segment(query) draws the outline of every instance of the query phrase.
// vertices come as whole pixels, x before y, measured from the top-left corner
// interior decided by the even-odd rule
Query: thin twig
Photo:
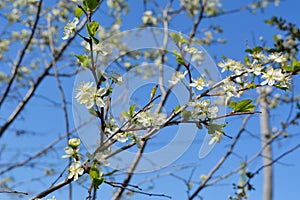
[[[40,18],[40,14],[43,1],[44,0],[40,0],[40,1],[37,7],[37,11],[35,20],[32,28],[31,33],[24,47],[21,52],[20,56],[18,60],[13,68],[13,71],[11,77],[8,82],[7,86],[0,100],[0,109],[1,107],[1,106],[8,94],[15,78],[16,78],[18,71],[26,52],[30,45],[36,30],[38,22]],[[1,131],[0,133],[0,138],[1,136]]]

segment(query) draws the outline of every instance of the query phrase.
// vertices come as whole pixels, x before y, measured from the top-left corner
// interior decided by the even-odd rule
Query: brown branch
[[[89,123],[90,121],[91,120],[87,120],[87,121],[83,123],[79,126],[73,129],[65,134],[61,136],[60,136],[47,146],[35,154],[29,157],[23,161],[20,162],[12,165],[10,166],[6,169],[0,172],[0,176],[1,175],[5,173],[18,167],[20,167],[26,164],[36,158],[44,154],[49,150],[55,145],[62,140],[62,139],[75,132],[82,127],[86,125],[86,123]]]
[[[55,49],[53,40],[52,35],[53,34],[49,33],[49,43],[51,55],[53,63],[54,73],[57,85],[61,98],[62,103],[62,107],[65,123],[65,132],[68,133],[69,133],[69,118],[67,108],[67,103],[65,95],[61,82],[59,78],[58,71],[59,73],[58,68],[55,59],[54,54],[55,56]],[[70,182],[69,187],[69,199],[72,200],[72,185]],[[51,26],[52,22],[50,16],[48,19],[48,29],[51,30]],[[67,134],[67,145],[70,138],[70,136],[71,135]],[[72,162],[72,158],[69,158],[69,164],[70,166]]]
[[[256,170],[253,174],[256,175],[254,174],[259,174],[259,172],[265,168],[270,166],[277,162],[284,157],[291,153],[299,148],[300,148],[300,142],[299,144],[295,146],[287,151],[283,153],[271,162],[262,166]]]
[[[211,179],[215,172],[217,172],[223,164],[232,153],[234,148],[238,141],[242,133],[244,132],[245,128],[246,125],[248,121],[252,115],[249,115],[244,119],[241,127],[236,137],[230,146],[230,147],[226,153],[219,161],[215,166],[209,173],[206,177],[201,183],[199,186],[194,192],[188,199],[191,200],[197,197],[198,193],[207,186],[208,181]]]
[[[35,81],[27,92],[23,99],[20,102],[15,109],[8,118],[5,124],[1,126],[0,131],[0,137],[2,137],[2,136],[7,129],[17,117],[22,110],[23,110],[25,106],[33,96],[36,90],[44,78],[48,75],[49,71],[53,66],[53,61],[52,61],[39,76],[36,81]],[[71,43],[75,38],[76,35],[74,35],[64,44],[57,55],[54,60],[56,62],[60,59],[64,52]],[[86,22],[86,18],[81,24],[79,27],[79,30],[81,30]]]
[[[122,185],[112,199],[113,200],[119,200],[124,192],[126,187],[127,187],[137,166],[141,158],[146,146],[147,142],[148,141],[143,141],[145,142],[142,142],[141,146],[136,154],[136,155],[133,162],[132,163],[122,184]]]
[[[60,188],[61,188],[70,183],[74,180],[72,179],[67,179],[63,181],[52,187],[51,187],[35,196],[29,199],[30,200],[34,200],[40,198],[42,198],[55,191]]]
[[[36,30],[38,22],[40,18],[40,14],[43,1],[44,0],[40,0],[39,4],[38,4],[36,16],[31,32],[31,33],[24,47],[21,52],[20,56],[17,62],[13,68],[13,71],[10,79],[8,82],[8,84],[0,100],[0,109],[1,107],[1,106],[8,94],[15,78],[16,78],[18,71],[18,70],[25,55],[26,51],[29,47],[30,45]],[[1,137],[1,133],[0,135]]]
[[[195,37],[198,27],[200,23],[203,18],[205,8],[207,0],[203,0],[201,1],[202,3],[199,15],[195,22],[194,23],[193,27],[190,33],[189,43],[190,41],[191,43],[191,40]]]
[[[143,189],[141,189],[137,186],[132,186],[132,185],[130,186],[136,188],[140,190],[137,190],[133,189],[126,187],[125,187],[121,184],[113,182],[105,181],[103,181],[107,184],[113,187],[117,187],[132,192],[145,195],[155,197],[163,197],[167,198],[172,199],[172,197],[164,194],[159,194],[151,193],[140,191],[138,191]]]
[[[28,195],[28,193],[27,192],[23,192],[12,190],[0,190],[0,193],[5,193],[14,194],[18,194],[21,195],[19,194],[24,195]]]
[[[0,171],[0,175],[1,175],[18,167],[22,167],[23,166],[34,159],[42,155],[43,154],[44,154],[49,150],[56,144],[59,142],[69,134],[68,132],[67,134],[60,136],[47,146],[35,154],[20,162],[14,164],[10,166],[4,170]],[[75,129],[72,131],[76,131]]]

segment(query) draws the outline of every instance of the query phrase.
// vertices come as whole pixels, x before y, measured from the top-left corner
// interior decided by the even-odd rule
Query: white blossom
[[[256,62],[253,62],[252,66],[254,67],[250,70],[248,71],[251,72],[255,75],[258,76],[262,73],[263,66],[262,68],[261,64],[259,64],[255,61]]]
[[[218,65],[221,69],[222,68],[221,72],[225,72],[226,70],[231,71],[237,75],[239,75],[244,72],[246,71],[246,70],[242,63],[237,61],[235,61],[231,59],[226,59],[226,61],[219,62]]]
[[[231,98],[231,97],[235,97],[239,98],[241,94],[241,92],[238,92],[238,90],[233,82],[228,79],[225,79],[224,82],[223,89],[225,93],[225,95],[227,98],[227,100]]]
[[[209,140],[209,145],[211,145],[217,142],[220,142],[221,138],[222,140],[223,133],[219,131],[216,130],[213,135],[210,141]]]
[[[64,148],[64,150],[66,154],[67,155],[63,155],[62,158],[66,158],[71,157],[74,155],[74,151],[73,148],[69,147],[65,147],[67,148]]]
[[[188,72],[189,71],[181,72],[176,71],[171,80],[169,80],[170,85],[176,85],[177,83],[182,81]]]
[[[75,149],[71,147],[67,147],[65,148],[64,149],[64,150],[66,154],[67,155],[63,155],[62,158],[67,158],[74,157],[74,160],[80,160],[78,159],[82,158],[82,154],[79,153],[80,148],[78,147]]]
[[[80,174],[81,176],[84,172],[84,170],[81,166],[81,162],[79,161],[77,161],[73,163],[72,164],[69,168],[69,172],[68,179],[70,179],[74,178],[74,180],[75,182],[78,178]]]
[[[268,62],[268,58],[263,52],[259,52],[257,53],[249,54],[249,56],[250,56],[254,59],[257,61],[255,62],[259,61],[260,63],[264,63]]]
[[[112,53],[112,51],[110,47],[106,44],[102,43],[97,43],[99,44],[95,44],[93,47],[93,51],[94,51],[104,56],[106,56]],[[86,49],[90,51],[90,45],[86,45]]]
[[[153,16],[152,15],[152,11],[148,10],[144,12],[144,17],[143,15],[142,20],[143,24],[150,25],[157,25],[157,18]]]
[[[208,83],[201,77],[197,79],[192,79],[192,83],[190,83],[191,88],[192,87],[196,87],[197,90],[203,90],[204,87],[208,86]]]
[[[110,151],[100,151],[102,152],[97,152],[95,156],[95,158],[101,165],[105,166],[109,166],[110,164],[106,159],[106,157],[109,152]]]
[[[218,107],[214,105],[211,105],[211,104],[210,100],[202,100],[200,101],[195,101],[189,102],[187,105],[192,108],[191,109],[192,118],[196,119],[203,120],[206,118],[210,118],[211,119],[217,117]]]
[[[279,63],[286,62],[287,60],[287,58],[283,55],[279,53],[273,53],[269,55],[268,58],[271,62],[272,61]]]
[[[201,51],[200,51],[194,47],[190,47],[190,49],[186,44],[183,49],[185,51],[192,55],[197,53],[201,53]]]
[[[162,125],[165,121],[166,117],[166,115],[162,113],[157,113],[153,114],[148,110],[143,112],[142,112],[137,115],[137,119],[140,124],[144,127],[146,128],[150,128]]]
[[[87,109],[89,109],[96,105],[99,107],[104,107],[105,105],[105,103],[103,99],[103,96],[106,92],[107,91],[103,88],[99,88],[97,91],[96,87],[93,86],[93,82],[82,82],[76,89],[77,94],[76,92],[75,98],[76,98],[78,103],[81,104],[85,105]]]
[[[114,120],[113,119],[109,122],[112,123],[113,123],[112,125],[111,123],[109,128],[108,126],[105,130],[105,132],[110,133],[108,134],[113,135],[114,133],[113,139],[117,140],[119,142],[123,143],[127,141],[128,139],[128,134],[123,132],[120,132],[116,133],[119,129],[119,127],[115,124],[114,124]]]
[[[79,19],[78,18],[74,18],[72,22],[70,20],[68,23],[64,28],[64,35],[62,39],[65,40],[69,38],[71,34],[72,33],[74,32],[76,28],[78,23],[79,23]]]
[[[284,76],[281,71],[281,69],[276,69],[269,67],[270,68],[266,71],[268,72],[263,73],[262,78],[266,79],[261,83],[261,85],[265,85],[268,84],[270,86],[274,85],[276,81],[280,81],[282,80]]]

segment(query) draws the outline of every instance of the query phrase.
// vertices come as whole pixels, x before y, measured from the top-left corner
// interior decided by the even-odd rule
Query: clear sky
[[[259,45],[259,37],[263,36],[269,45],[271,44],[273,35],[279,33],[275,28],[264,24],[264,20],[274,16],[282,17],[300,26],[299,10],[300,0],[286,0],[281,2],[279,8],[271,5],[263,11],[252,14],[247,11],[240,12],[218,17],[214,19],[206,19],[203,23],[203,27],[210,23],[221,26],[224,32],[220,37],[226,39],[227,43],[223,45],[220,44],[204,47],[210,55],[218,61],[224,56],[242,60],[245,55],[244,51],[248,42],[249,46]],[[60,107],[35,96],[30,102],[23,114],[24,119],[14,123],[9,133],[13,133],[15,128],[28,129],[36,133],[30,136],[25,135],[17,137],[13,134],[6,134],[1,140],[1,145],[7,143],[8,154],[2,155],[1,164],[13,162],[12,157],[17,160],[22,160],[26,155],[30,155],[48,144],[64,132],[62,111]],[[151,178],[174,169],[174,174],[180,177],[188,177],[191,173],[193,166],[197,166],[192,180],[200,181],[200,175],[208,173],[228,148],[231,141],[227,138],[215,146],[211,153],[203,159],[198,158],[199,149],[204,137],[203,134],[198,134],[190,148],[171,167],[151,173],[141,173],[134,177],[131,184],[141,183],[146,178]],[[289,199],[294,199],[298,197],[298,183],[300,179],[300,151],[298,150],[284,158],[274,165],[274,187],[274,200]],[[65,141],[58,144],[61,150],[53,152],[39,160],[33,162],[38,169],[28,177],[27,170],[30,171],[30,165],[10,172],[7,175],[14,175],[25,181],[23,185],[17,185],[16,190],[33,192],[41,191],[49,186],[57,176],[46,178],[39,182],[33,182],[29,179],[42,177],[46,166],[49,164],[49,168],[55,167],[50,159],[59,160],[58,167],[58,173],[66,167],[67,161],[59,158],[64,154]],[[161,193],[172,196],[177,200],[186,199],[186,186],[177,178],[163,176],[159,179],[154,179],[155,184],[149,183],[140,186],[144,188],[155,186],[149,193]],[[244,134],[235,150],[238,155],[252,154],[260,150],[260,143],[253,135],[259,137],[258,117],[253,117],[246,128],[250,131]],[[235,195],[231,185],[238,182],[239,177],[235,175],[215,186],[207,188],[200,195],[207,199],[226,199],[228,195]],[[143,13],[143,6],[142,1],[129,1],[130,13],[124,18],[121,30],[129,30],[137,27],[141,24],[140,19]],[[275,157],[299,143],[299,127],[290,130],[294,138],[278,141],[273,144]],[[56,101],[61,102],[54,78],[43,81],[37,92],[41,95],[50,96]],[[255,190],[248,192],[250,199],[262,199],[262,172],[252,180]],[[190,27],[186,22],[186,17],[182,16],[170,24],[169,28],[187,34]],[[239,162],[250,158],[234,155],[222,168],[220,173],[237,168]],[[235,136],[242,120],[237,117],[227,119],[232,124],[225,129],[227,134]],[[271,120],[272,125],[279,128],[279,119],[290,108],[285,105],[274,111],[274,116]],[[69,102],[72,101],[74,79],[63,79],[64,88]],[[98,193],[99,200],[110,200],[111,187],[103,184]],[[74,199],[83,199],[87,196],[86,189],[74,182]],[[229,0],[221,1],[225,8],[229,10],[236,8],[250,1],[238,1]],[[53,193],[58,200],[66,199],[67,187]],[[250,164],[249,169],[255,171],[262,165],[261,160],[259,159]],[[109,23],[109,17],[100,15],[104,12],[99,12],[96,16],[102,24]],[[132,200],[147,199],[165,199],[161,197],[150,197],[142,195],[136,195]],[[15,196],[0,194],[0,199],[14,199]],[[162,144],[168,143],[169,138],[158,138]],[[187,163],[190,168],[177,170]],[[160,146],[157,140],[153,141],[152,146]],[[71,104],[68,104],[69,113],[72,117]],[[296,85],[296,94],[299,94],[299,87]],[[101,10],[107,9],[105,2]],[[71,127],[75,126],[71,119]],[[254,93],[247,94],[252,97]],[[298,78],[295,83],[300,83]],[[6,115],[4,111],[1,116]],[[63,31],[61,27],[61,36]],[[80,147],[85,150],[84,146]],[[77,44],[81,41],[77,40]]]

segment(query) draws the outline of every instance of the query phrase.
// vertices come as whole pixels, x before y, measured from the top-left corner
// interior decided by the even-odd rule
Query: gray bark
[[[263,165],[267,165],[271,163],[272,161],[272,149],[270,141],[272,134],[270,130],[269,113],[268,101],[268,97],[270,93],[270,88],[261,88],[260,91],[260,112],[261,110],[260,119],[260,127],[261,133],[262,147],[264,148],[262,153],[263,155]],[[272,200],[273,198],[273,166],[271,165],[264,168],[263,175],[264,180],[263,185],[263,200]]]

